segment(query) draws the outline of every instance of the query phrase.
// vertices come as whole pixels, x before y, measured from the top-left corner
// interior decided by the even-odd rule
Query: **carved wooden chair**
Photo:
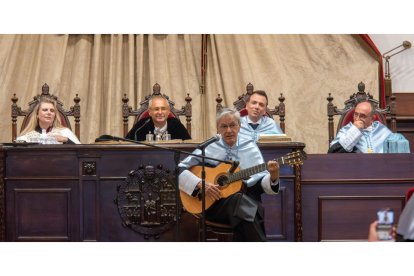
[[[409,188],[406,193],[406,201],[407,203],[409,199],[410,199],[414,192],[414,188]]]
[[[286,115],[284,100],[285,102],[285,98],[282,92],[278,99],[280,103],[273,109],[267,108],[267,116],[273,118],[273,116],[279,116],[280,126],[283,132],[285,133],[285,113]],[[232,105],[239,111],[241,116],[247,116],[247,111],[245,108],[247,100],[254,90],[253,84],[249,83],[246,87],[246,93],[242,94]],[[216,111],[219,112],[223,107],[221,103],[223,100],[219,93],[216,99],[217,104],[216,105]],[[270,98],[270,95],[267,96]]]
[[[148,108],[149,101],[151,97],[157,95],[161,96],[161,87],[157,82],[153,87],[153,93],[147,96],[145,96],[145,100],[139,103],[139,107],[136,111],[130,106],[128,105],[129,99],[125,93],[122,99],[123,103],[122,111],[123,121],[123,130],[124,138],[127,134],[129,129],[128,124],[128,118],[135,115],[134,124],[140,120],[149,117]],[[179,118],[179,116],[186,116],[186,128],[191,137],[192,104],[191,103],[192,99],[187,92],[187,97],[185,97],[186,105],[177,110],[175,107],[175,103],[169,99],[168,95],[162,94],[168,101],[171,111],[168,117],[174,117]]]
[[[328,124],[329,144],[334,139],[334,135],[344,126],[353,120],[353,114],[356,106],[359,102],[367,100],[373,104],[375,108],[375,112],[374,119],[379,121],[390,128],[392,132],[396,132],[396,112],[395,97],[394,95],[390,97],[390,105],[386,106],[386,108],[382,109],[379,106],[379,101],[373,99],[373,96],[365,92],[365,85],[362,81],[358,85],[358,92],[352,94],[349,99],[344,102],[345,107],[343,109],[339,109],[332,103],[333,99],[330,92],[327,98],[328,104],[327,103]],[[333,116],[340,115],[336,131],[334,134],[334,128]]]
[[[68,110],[64,110],[63,104],[57,97],[49,93],[49,87],[46,83],[42,86],[42,90],[41,94],[34,96],[32,101],[27,105],[29,105],[28,109],[24,110],[19,106],[17,105],[18,99],[15,93],[11,99],[12,103],[13,102],[11,107],[12,127],[12,141],[16,140],[17,134],[17,118],[20,116],[24,116],[22,124],[20,128],[20,132],[24,129],[29,121],[30,117],[34,115],[33,111],[35,107],[40,101],[41,98],[46,97],[51,98],[56,101],[57,105],[58,113],[62,121],[62,125],[72,130],[70,122],[68,116],[73,116],[75,121],[75,134],[80,140],[80,104],[79,106],[80,99],[77,93],[74,99],[75,105],[70,107]]]
[[[225,224],[209,221],[211,220],[207,220],[205,221],[206,227],[206,241],[232,241],[233,237],[233,229],[230,224]],[[198,227],[198,241],[202,241],[203,234],[202,221],[201,214],[193,214],[197,221]]]

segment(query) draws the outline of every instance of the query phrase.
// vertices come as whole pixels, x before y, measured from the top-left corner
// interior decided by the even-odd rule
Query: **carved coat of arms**
[[[118,192],[116,202],[118,206],[118,210],[125,227],[129,227],[133,230],[143,235],[147,238],[151,237],[158,238],[160,234],[171,228],[175,223],[177,215],[176,210],[177,201],[176,200],[176,190],[172,175],[168,169],[164,169],[161,165],[155,167],[151,165],[146,165],[130,172],[124,183],[118,186]]]

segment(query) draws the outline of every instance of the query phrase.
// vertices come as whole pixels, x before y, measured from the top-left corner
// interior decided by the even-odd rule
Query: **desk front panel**
[[[179,230],[175,226],[157,236],[149,236],[138,233],[125,226],[120,216],[116,202],[119,186],[125,182],[130,171],[149,164],[174,171],[174,154],[170,152],[133,145],[64,145],[59,147],[47,146],[36,146],[24,148],[3,147],[4,159],[4,173],[3,182],[5,194],[5,240],[10,241],[170,241],[178,240],[185,241],[196,241],[198,237],[198,225],[193,216],[183,212]],[[263,199],[266,210],[266,227],[269,240],[293,241],[295,239],[294,220],[294,170],[290,167],[283,167],[281,193],[275,197],[264,196]],[[278,157],[298,147],[294,145],[266,145],[262,148],[265,160]],[[179,144],[172,147],[191,152],[195,145]]]
[[[414,154],[310,154],[302,169],[303,241],[335,241],[366,240],[369,226],[376,218],[376,214],[379,209],[388,207],[394,209],[396,222],[405,204],[405,194],[409,187],[414,187]]]

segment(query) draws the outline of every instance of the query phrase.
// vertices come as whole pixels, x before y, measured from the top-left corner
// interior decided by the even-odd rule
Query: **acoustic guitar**
[[[267,164],[263,163],[252,167],[241,170],[237,167],[232,174],[230,171],[231,165],[223,163],[213,168],[205,167],[206,175],[206,182],[217,184],[221,190],[222,198],[225,198],[241,190],[243,185],[242,180],[248,178],[252,175],[267,170]],[[180,195],[183,206],[187,211],[194,214],[198,214],[202,212],[202,201],[201,197],[193,197],[182,191],[180,191]],[[288,165],[292,166],[297,165],[302,165],[304,160],[306,159],[306,154],[302,151],[294,151],[282,157],[275,159],[280,165]],[[201,174],[202,166],[193,166],[190,170],[192,173],[201,178]],[[205,197],[205,208],[206,210],[214,204],[215,200],[208,196]]]

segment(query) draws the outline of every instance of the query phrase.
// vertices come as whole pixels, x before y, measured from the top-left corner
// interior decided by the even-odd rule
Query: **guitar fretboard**
[[[244,169],[232,174],[228,174],[228,178],[225,184],[229,184],[239,180],[244,179],[250,177],[250,176],[261,172],[267,170],[267,163],[263,163],[246,169]],[[284,164],[284,158],[282,157],[275,160],[276,161],[281,165]]]

